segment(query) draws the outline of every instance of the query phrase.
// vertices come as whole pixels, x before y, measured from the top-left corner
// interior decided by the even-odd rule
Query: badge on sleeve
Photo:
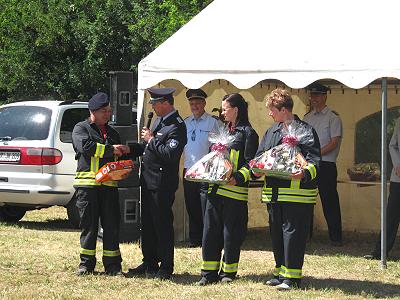
[[[177,140],[173,139],[169,141],[168,146],[173,149],[177,147],[179,143]]]

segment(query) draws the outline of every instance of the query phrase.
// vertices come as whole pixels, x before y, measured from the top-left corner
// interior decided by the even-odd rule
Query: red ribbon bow
[[[288,136],[283,137],[282,142],[283,140],[283,143],[287,144],[292,147],[295,147],[299,142],[297,138],[295,136],[291,135],[286,135]]]
[[[211,151],[222,152],[226,150],[227,149],[227,145],[225,145],[221,143],[215,143],[217,144],[213,144],[211,148]]]

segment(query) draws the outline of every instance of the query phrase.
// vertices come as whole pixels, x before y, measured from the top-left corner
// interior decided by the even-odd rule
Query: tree
[[[37,0],[25,1],[9,0],[0,0],[0,92],[1,100],[37,99],[50,98],[59,99],[86,98],[98,90],[108,91],[108,72],[113,70],[136,71],[138,62],[183,25],[208,4],[212,0],[168,0],[164,1],[154,0],[135,1],[131,0]]]

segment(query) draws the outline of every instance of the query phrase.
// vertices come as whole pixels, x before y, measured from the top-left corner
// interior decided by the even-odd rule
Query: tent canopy
[[[271,79],[279,80],[293,88],[302,88],[317,80],[325,78],[334,79],[352,88],[364,87],[377,78],[386,77],[400,78],[399,39],[396,33],[400,1],[392,0],[367,0],[363,1],[331,0],[324,1],[316,0],[215,0],[207,7],[139,63],[139,89],[143,90],[167,79],[176,79],[188,88],[197,88],[214,79],[225,79],[240,89],[248,89],[262,80]]]

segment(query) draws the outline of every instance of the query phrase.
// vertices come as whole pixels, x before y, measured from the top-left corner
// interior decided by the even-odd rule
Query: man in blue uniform
[[[327,223],[330,241],[333,246],[342,246],[342,227],[339,197],[337,190],[337,173],[336,160],[340,149],[342,134],[342,122],[338,114],[332,110],[326,105],[328,88],[318,83],[314,83],[308,87],[310,94],[310,103],[313,110],[304,116],[304,121],[311,125],[317,132],[320,142],[322,159],[320,163],[320,171],[318,181],[318,188],[322,204],[324,215]]]
[[[216,132],[219,122],[216,118],[205,112],[205,108],[207,95],[202,89],[189,89],[186,94],[192,114],[184,120],[187,128],[187,143],[184,149],[184,173],[205,155],[209,152],[211,144],[208,139],[209,132]],[[206,183],[190,181],[183,179],[183,183],[186,209],[189,219],[189,247],[198,247],[202,245],[203,223],[203,219],[206,203],[208,186]]]
[[[141,175],[141,211],[142,233],[141,239],[142,243],[143,263],[134,269],[129,269],[128,275],[134,276],[149,273],[160,279],[169,279],[173,273],[174,261],[174,235],[172,207],[179,181],[179,164],[182,153],[187,141],[185,124],[174,107],[173,88],[152,88],[147,90],[151,97],[149,102],[158,117],[155,122],[152,130],[144,127],[141,132],[143,143],[135,143],[130,148],[131,156],[142,156]]]

